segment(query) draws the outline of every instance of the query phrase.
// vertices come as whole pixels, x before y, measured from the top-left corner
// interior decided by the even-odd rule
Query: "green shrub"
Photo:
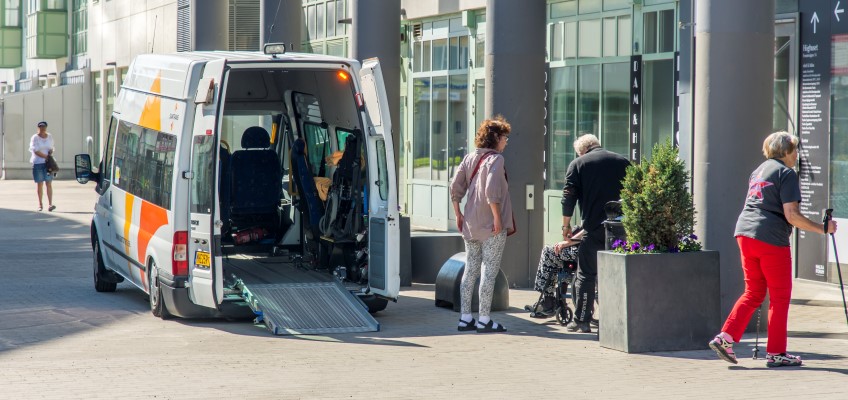
[[[695,221],[695,212],[692,197],[687,187],[689,175],[682,160],[678,159],[678,150],[668,141],[654,146],[651,158],[642,160],[641,164],[628,167],[621,192],[623,219],[623,224],[627,237],[627,243],[619,243],[618,251],[631,252],[638,250],[644,251],[649,248],[655,252],[699,251],[701,247],[693,233]]]

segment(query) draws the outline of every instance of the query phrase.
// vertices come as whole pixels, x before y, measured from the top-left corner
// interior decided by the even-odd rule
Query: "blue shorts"
[[[33,164],[33,178],[36,183],[47,182],[51,182],[53,179],[53,174],[47,172],[47,166],[45,162],[40,164]]]

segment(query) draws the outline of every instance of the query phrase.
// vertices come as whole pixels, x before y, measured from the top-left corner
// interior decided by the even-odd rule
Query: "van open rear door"
[[[189,294],[192,301],[197,305],[217,309],[223,298],[223,279],[221,249],[221,224],[219,205],[219,140],[219,120],[218,115],[222,108],[220,102],[223,97],[225,59],[206,62],[195,97],[196,107],[192,132],[191,149],[191,165],[189,198],[190,228],[188,235],[188,261],[190,285]]]
[[[399,262],[399,216],[397,198],[397,184],[393,146],[392,129],[387,97],[379,62],[376,58],[364,60],[360,73],[361,91],[366,111],[365,122],[369,172],[369,260],[368,270],[370,292],[396,300],[400,289]]]

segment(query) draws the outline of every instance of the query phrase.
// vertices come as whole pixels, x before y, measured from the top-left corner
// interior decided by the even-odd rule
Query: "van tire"
[[[102,277],[108,272],[105,267],[103,261],[102,254],[100,250],[99,240],[95,237],[93,249],[93,268],[94,284],[96,292],[116,292],[117,282],[109,282]]]
[[[155,263],[151,261],[148,269],[149,273],[148,278],[148,284],[149,302],[151,309],[151,313],[156,317],[166,320],[172,318],[173,316],[168,310],[164,303],[161,286],[158,277],[158,271]]]
[[[382,311],[387,307],[388,301],[387,299],[382,298],[372,295],[367,295],[360,298],[367,307],[370,314],[373,314],[377,312]]]

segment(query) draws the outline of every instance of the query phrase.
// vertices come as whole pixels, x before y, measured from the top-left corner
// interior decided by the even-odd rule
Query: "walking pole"
[[[843,306],[846,318],[846,323],[848,323],[848,303],[846,303],[846,297],[845,297],[843,281],[838,256],[838,252],[836,246],[835,234],[831,233],[831,235],[834,253],[838,274],[841,293],[842,294]],[[832,218],[832,213],[833,209],[826,209],[824,212],[824,231],[826,235],[828,228],[828,223]]]
[[[761,304],[758,308],[757,313],[757,321],[756,336],[755,347],[753,351],[753,358],[754,360],[758,359],[758,351],[759,353],[758,345],[760,329],[761,314],[762,306]]]

